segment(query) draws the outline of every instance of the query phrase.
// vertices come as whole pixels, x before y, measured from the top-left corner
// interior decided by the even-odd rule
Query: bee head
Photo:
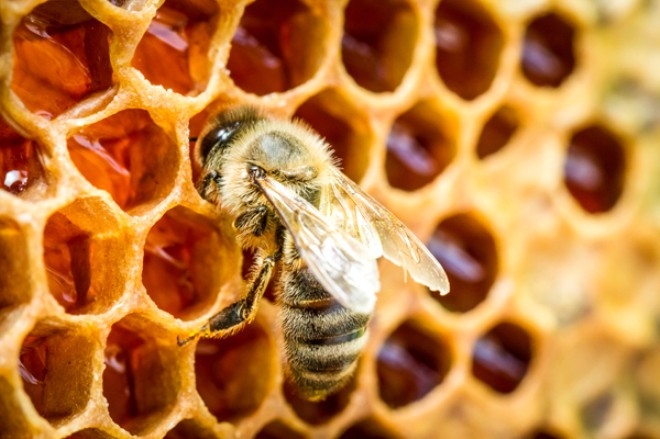
[[[256,122],[263,119],[253,108],[246,108],[248,107],[222,112],[217,115],[207,123],[207,128],[203,131],[198,140],[197,153],[202,165],[205,166],[215,157],[221,157],[243,129],[252,125]]]

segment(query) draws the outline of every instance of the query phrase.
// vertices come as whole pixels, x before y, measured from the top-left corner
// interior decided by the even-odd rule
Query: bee
[[[449,289],[448,279],[442,267],[415,235],[397,218],[342,173],[326,142],[310,128],[297,121],[276,120],[261,116],[253,107],[221,112],[207,123],[196,143],[196,156],[202,166],[203,174],[198,184],[198,191],[204,199],[217,205],[232,218],[238,241],[242,248],[254,250],[255,260],[245,296],[212,317],[198,330],[178,342],[180,346],[198,337],[223,336],[241,328],[254,318],[258,304],[273,276],[277,272],[276,296],[284,339],[284,358],[286,374],[301,396],[312,401],[321,400],[342,388],[351,378],[367,339],[368,325],[380,286],[377,259],[383,256],[403,268],[416,281],[444,295]]]

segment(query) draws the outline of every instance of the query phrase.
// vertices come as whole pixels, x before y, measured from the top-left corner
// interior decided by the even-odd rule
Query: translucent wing
[[[377,257],[382,255],[408,272],[415,281],[425,285],[430,289],[445,294],[449,291],[449,283],[444,269],[426,247],[403,223],[384,207],[369,195],[365,193],[353,182],[337,170],[331,186],[332,199],[323,204],[325,215],[344,218],[342,228],[364,244],[370,251],[370,255]],[[341,224],[342,219],[334,219],[336,224]]]
[[[340,304],[357,312],[370,313],[375,305],[375,296],[380,289],[379,275],[376,260],[358,240],[330,224],[313,205],[272,178],[266,177],[254,180],[272,205],[273,205],[282,221],[291,234],[302,259],[328,293],[332,295]]]

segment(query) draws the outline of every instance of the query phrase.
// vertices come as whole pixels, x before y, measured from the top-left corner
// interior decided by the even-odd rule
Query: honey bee
[[[367,338],[368,324],[380,286],[377,259],[383,256],[403,268],[416,281],[441,294],[448,293],[449,285],[444,269],[411,231],[389,211],[363,191],[339,170],[326,142],[308,127],[299,122],[266,118],[250,107],[220,113],[210,120],[197,141],[196,155],[203,167],[203,175],[198,185],[199,194],[231,216],[239,244],[255,252],[255,261],[244,298],[223,309],[197,331],[178,342],[182,345],[198,337],[217,337],[236,331],[254,318],[258,304],[277,267],[279,275],[276,291],[285,347],[284,357],[288,379],[296,386],[301,396],[312,401],[320,400],[341,389],[351,377]]]

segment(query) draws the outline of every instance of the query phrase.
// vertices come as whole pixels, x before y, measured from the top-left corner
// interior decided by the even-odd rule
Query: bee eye
[[[205,134],[201,141],[200,148],[200,156],[204,163],[212,150],[220,152],[228,146],[241,125],[241,121],[234,121],[229,123],[218,125]]]

